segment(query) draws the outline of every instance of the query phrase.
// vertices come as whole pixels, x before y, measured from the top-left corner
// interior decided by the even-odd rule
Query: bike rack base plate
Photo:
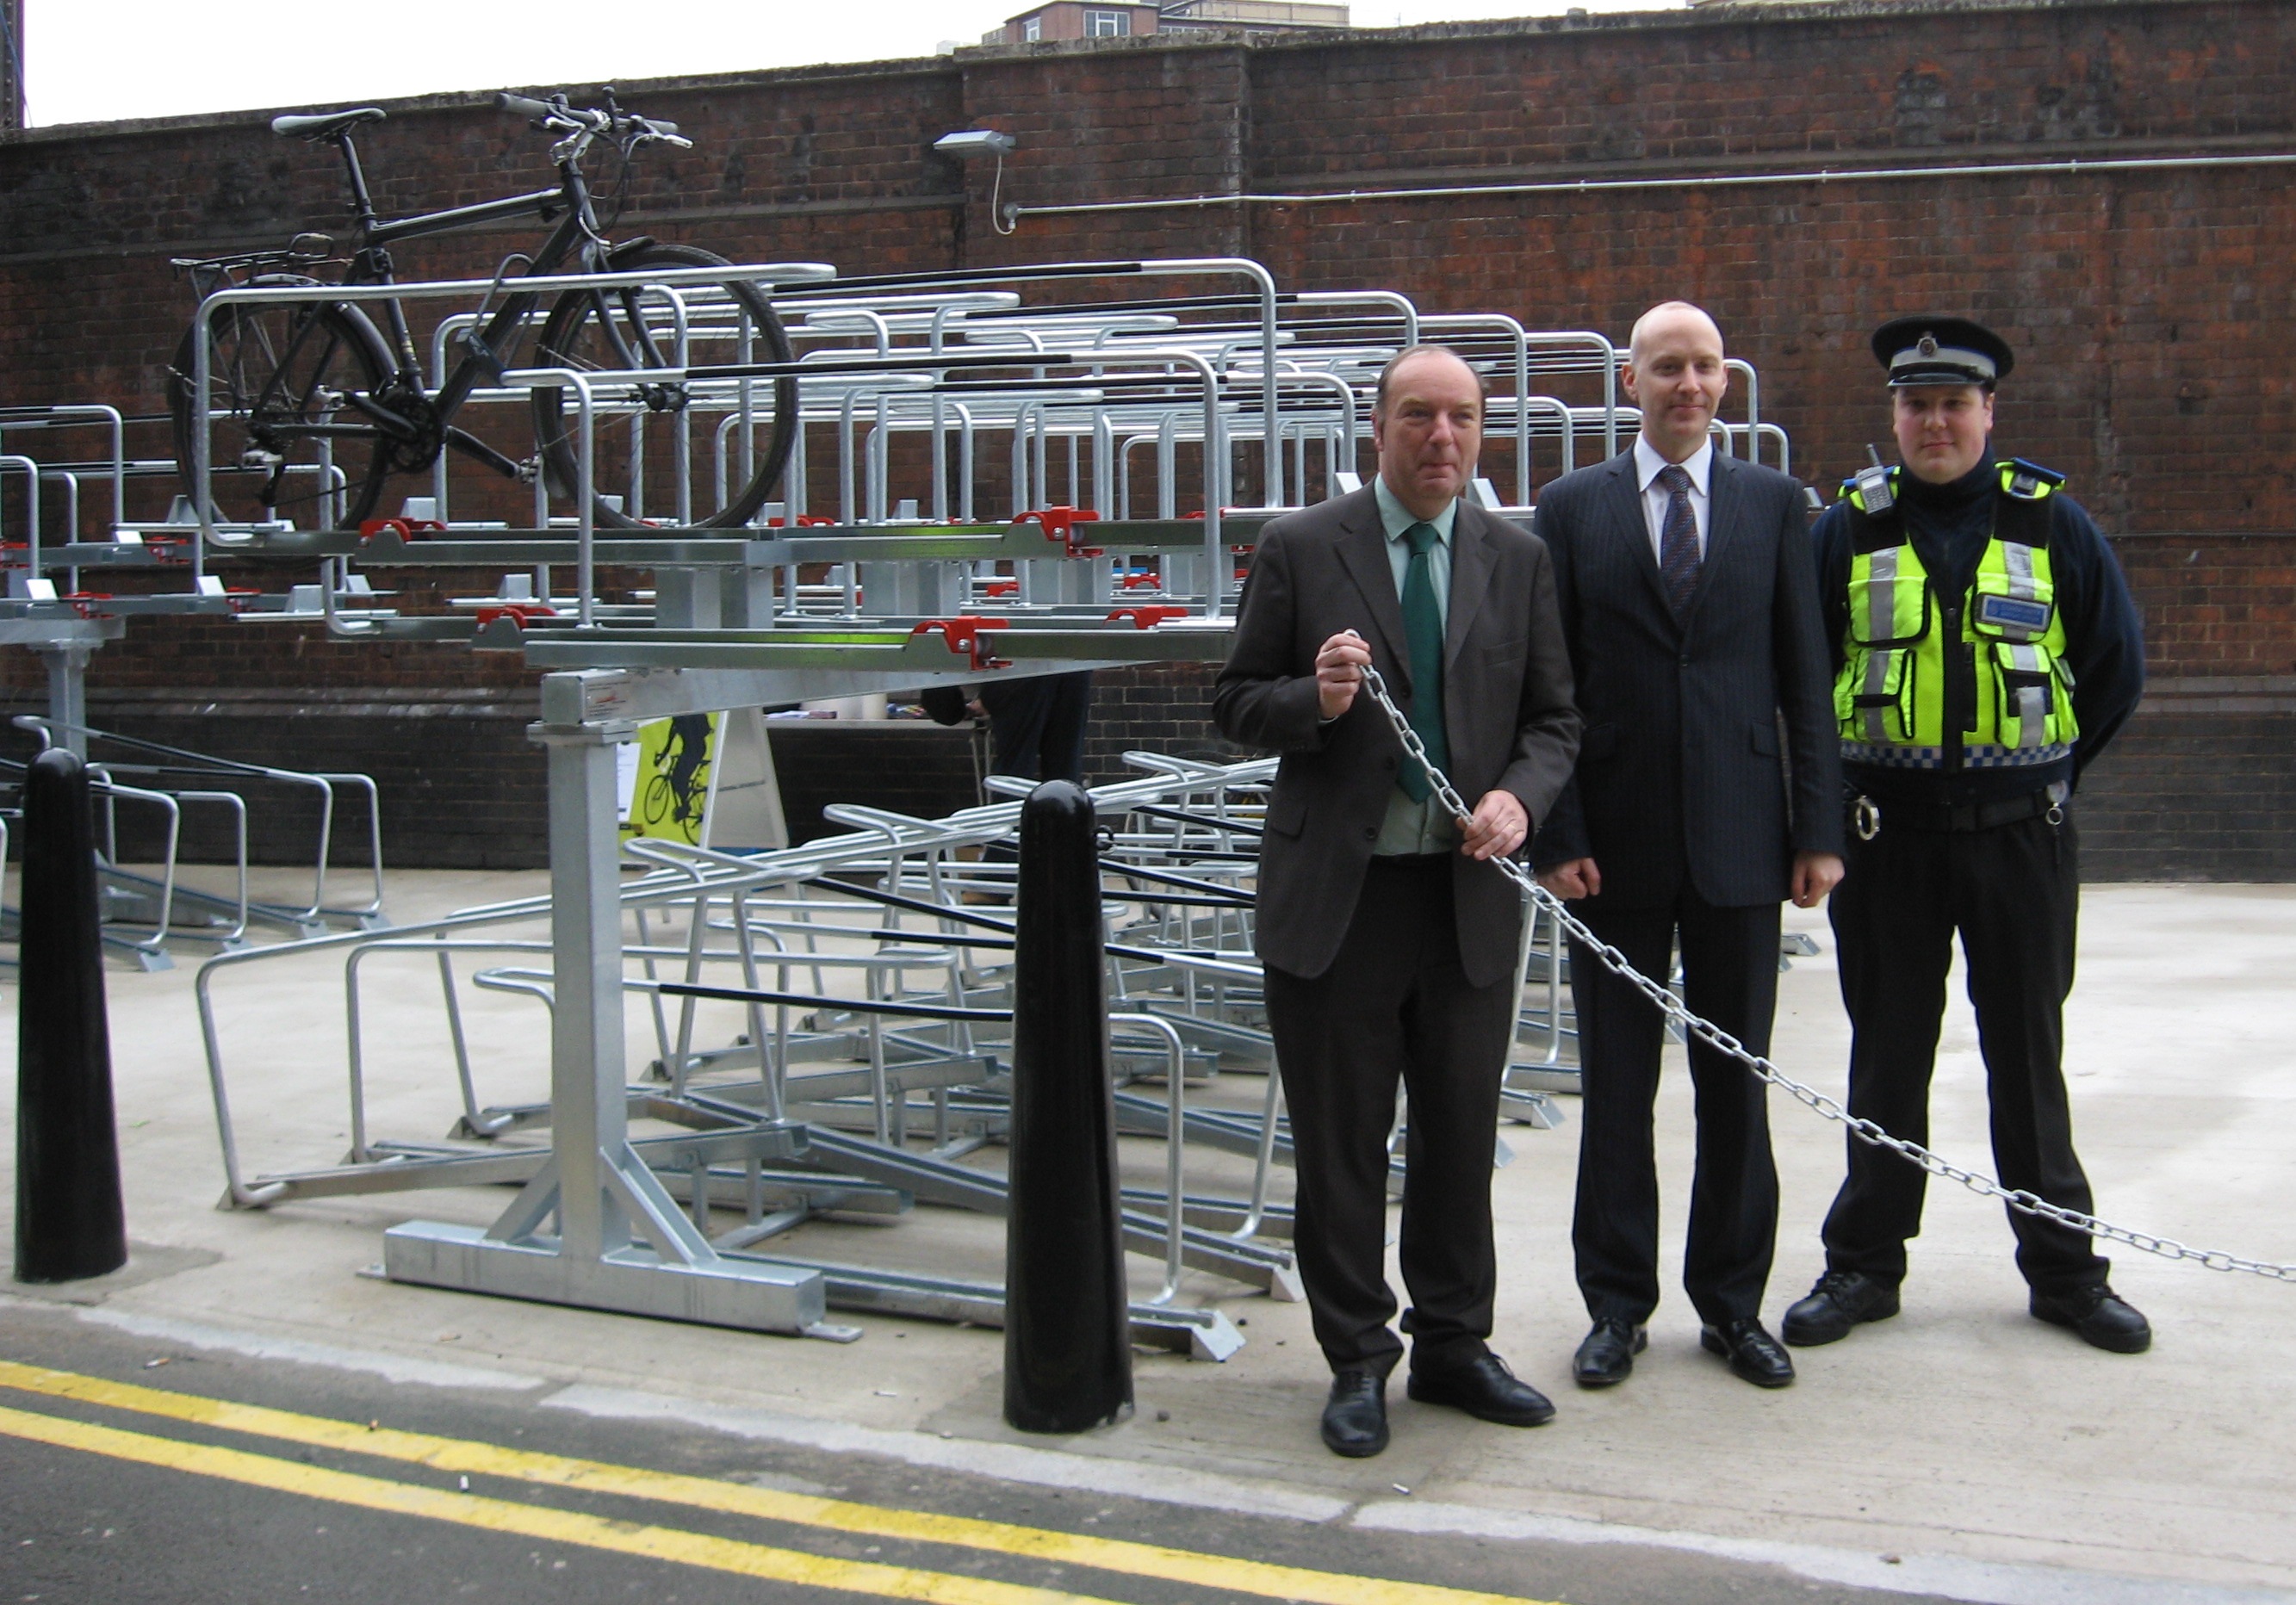
[[[824,1325],[826,1310],[824,1282],[818,1271],[726,1257],[693,1266],[666,1260],[637,1244],[592,1260],[566,1256],[548,1247],[492,1240],[483,1227],[415,1220],[392,1228],[384,1236],[383,1275],[393,1282],[764,1332],[800,1335]]]

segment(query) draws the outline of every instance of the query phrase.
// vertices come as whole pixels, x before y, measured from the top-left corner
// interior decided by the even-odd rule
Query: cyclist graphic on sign
[[[649,723],[641,729],[637,748],[637,776],[627,826],[627,834],[676,839],[699,845],[701,834],[718,720],[715,715],[690,715]]]

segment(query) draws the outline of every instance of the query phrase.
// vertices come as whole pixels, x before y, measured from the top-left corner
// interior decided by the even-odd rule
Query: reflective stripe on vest
[[[1943,612],[1896,507],[1878,517],[1865,512],[1862,494],[1849,493],[1852,545],[1844,667],[1834,687],[1845,762],[1921,769],[2025,767],[2053,764],[2069,754],[2079,730],[2070,699],[2074,678],[2063,660],[2065,635],[2048,558],[2046,499],[2055,489],[2003,463],[1993,530],[1960,609],[1957,640],[1975,674],[1967,729],[1948,732],[1946,632],[1932,626]]]

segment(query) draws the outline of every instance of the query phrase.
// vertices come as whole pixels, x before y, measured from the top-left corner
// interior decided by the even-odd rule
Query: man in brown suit
[[[1373,422],[1381,469],[1373,487],[1270,522],[1259,544],[1213,707],[1218,725],[1234,740],[1283,754],[1260,851],[1256,943],[1298,1164],[1296,1249],[1319,1342],[1335,1375],[1321,1431],[1334,1453],[1370,1456],[1388,1443],[1383,1384],[1404,1348],[1389,1324],[1398,1306],[1382,1273],[1389,1135],[1398,1076],[1409,1095],[1400,1261],[1412,1304],[1401,1324],[1413,1339],[1408,1396],[1519,1427],[1551,1420],[1554,1406],[1488,1349],[1496,1274],[1489,1200],[1500,1077],[1513,1031],[1521,893],[1489,860],[1518,852],[1570,774],[1579,730],[1547,553],[1538,538],[1461,499],[1480,454],[1483,394],[1475,374],[1451,351],[1426,346],[1401,352],[1382,374]],[[1375,704],[1358,694],[1365,664],[1376,666],[1439,764],[1474,807],[1472,822],[1455,830]]]

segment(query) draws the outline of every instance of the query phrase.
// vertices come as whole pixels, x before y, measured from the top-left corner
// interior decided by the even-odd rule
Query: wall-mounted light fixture
[[[1017,226],[1018,204],[1008,205],[1001,201],[1002,168],[1004,157],[1017,148],[1017,141],[1013,135],[996,129],[972,129],[948,133],[934,142],[934,151],[963,160],[993,153],[996,162],[990,201],[992,225],[999,234],[1010,235]]]
[[[1000,157],[1017,149],[1017,141],[1010,135],[995,129],[972,129],[948,133],[936,141],[933,148],[942,153],[961,158],[993,153]]]

